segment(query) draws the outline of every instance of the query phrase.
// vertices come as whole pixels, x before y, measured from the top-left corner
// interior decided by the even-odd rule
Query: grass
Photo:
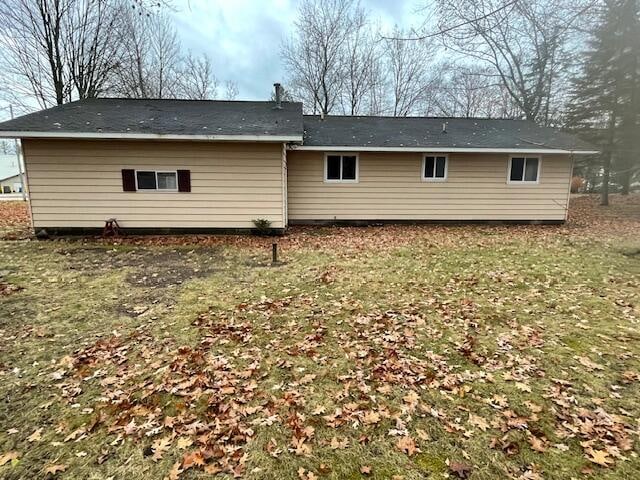
[[[298,230],[280,240],[283,265],[269,266],[269,240],[250,238],[161,239],[116,241],[0,241],[0,283],[12,286],[0,298],[0,456],[15,452],[0,468],[0,478],[164,478],[175,466],[180,478],[200,478],[221,470],[218,478],[296,479],[421,478],[639,478],[638,438],[640,411],[640,263],[637,218],[611,219],[599,209],[596,222],[575,220],[565,227],[393,227],[361,229]],[[406,436],[415,443],[416,451],[401,451],[397,442]],[[188,467],[195,451],[206,465]],[[604,466],[592,461],[598,451],[605,457]],[[61,466],[58,473],[45,473],[53,465]],[[166,449],[155,443],[167,437]]]

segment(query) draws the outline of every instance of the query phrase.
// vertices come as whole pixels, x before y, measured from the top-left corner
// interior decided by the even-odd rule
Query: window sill
[[[422,180],[422,182],[427,183],[443,183],[447,181],[447,178],[427,178],[423,177]]]

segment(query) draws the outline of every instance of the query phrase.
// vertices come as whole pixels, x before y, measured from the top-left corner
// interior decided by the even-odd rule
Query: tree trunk
[[[605,206],[609,206],[609,185],[611,165],[611,160],[612,152],[610,149],[605,155],[603,166],[603,173],[601,191],[601,200],[600,205]]]

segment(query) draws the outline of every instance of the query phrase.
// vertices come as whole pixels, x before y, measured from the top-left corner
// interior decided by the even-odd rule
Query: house
[[[9,154],[0,154],[0,195],[4,195],[22,192],[22,184],[19,172],[17,156]]]
[[[116,217],[121,227],[132,232],[162,231],[191,232],[251,229],[255,219],[267,219],[277,231],[294,224],[412,222],[563,222],[566,218],[573,158],[593,152],[593,148],[570,135],[520,120],[443,118],[407,118],[303,115],[301,103],[281,102],[276,94],[276,102],[130,99],[93,99],[74,102],[0,123],[0,138],[21,138],[34,227],[54,233],[85,232],[101,228],[107,218]]]
[[[21,193],[22,191],[22,183],[18,174],[3,178],[0,178],[0,194]]]

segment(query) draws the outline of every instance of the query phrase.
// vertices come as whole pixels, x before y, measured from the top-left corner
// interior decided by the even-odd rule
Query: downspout
[[[282,183],[283,211],[283,227],[285,230],[288,226],[288,172],[286,150],[287,152],[287,144],[283,142],[282,147]]]
[[[575,159],[573,150],[571,150],[570,153],[570,169],[568,193],[567,198],[565,210],[565,223],[568,219],[571,193],[573,174],[574,168],[574,163]]]

